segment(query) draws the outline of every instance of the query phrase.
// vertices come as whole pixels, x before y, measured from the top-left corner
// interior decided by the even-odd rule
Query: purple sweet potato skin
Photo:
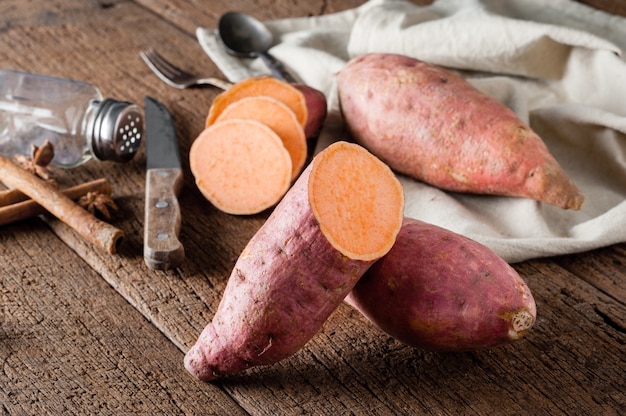
[[[337,74],[338,93],[344,119],[355,140],[391,166],[394,170],[442,189],[461,192],[526,197],[568,209],[580,209],[585,198],[551,154],[541,139],[506,106],[477,90],[467,81],[448,70],[401,55],[377,53],[364,55],[353,59]]]
[[[346,302],[358,310],[379,328],[396,339],[411,346],[434,351],[462,351],[475,350],[508,344],[524,335],[536,321],[536,305],[530,289],[514,269],[492,251],[477,242],[445,229],[413,219],[406,218],[393,248],[367,271],[347,297]]]
[[[321,128],[327,116],[327,103],[326,96],[321,91],[304,84],[291,84],[302,92],[305,98],[308,114],[307,120],[304,129],[305,135],[308,139],[316,136]]]
[[[363,261],[350,259],[331,246],[320,230],[320,224],[312,213],[308,197],[308,178],[312,169],[310,164],[264,224],[250,241],[236,262],[213,320],[201,333],[196,343],[185,355],[185,367],[194,376],[204,381],[210,381],[224,375],[240,372],[253,366],[273,364],[296,353],[321,327],[324,322],[343,300],[373,261]]]

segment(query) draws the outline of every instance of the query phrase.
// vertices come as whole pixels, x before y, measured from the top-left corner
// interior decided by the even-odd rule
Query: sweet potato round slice
[[[295,113],[282,102],[274,98],[266,96],[251,96],[234,102],[224,109],[222,113],[217,118],[216,122],[235,118],[256,120],[266,125],[279,135],[292,160],[292,180],[296,178],[304,165],[307,155],[307,143],[303,128],[296,118]]]
[[[309,181],[309,197],[312,210],[319,222],[321,230],[332,245],[343,254],[352,259],[369,260],[380,257],[390,249],[399,230],[392,224],[402,224],[402,213],[398,213],[397,206],[403,206],[404,200],[402,188],[388,166],[372,155],[363,147],[345,142],[339,142],[322,152],[314,159]],[[356,157],[360,152],[370,157],[363,156]]]
[[[290,108],[303,128],[306,126],[308,115],[307,103],[304,95],[299,89],[284,81],[268,76],[246,78],[236,83],[228,89],[219,94],[213,101],[206,122],[206,126],[213,124],[221,113],[232,103],[246,97],[255,96],[270,96],[282,102]]]
[[[291,182],[292,165],[290,156],[278,135],[267,126],[255,120],[232,119],[219,122],[205,129],[193,143],[190,150],[190,168],[195,178],[196,184],[203,195],[215,206],[226,213],[244,215],[258,213],[276,204],[288,189]]]

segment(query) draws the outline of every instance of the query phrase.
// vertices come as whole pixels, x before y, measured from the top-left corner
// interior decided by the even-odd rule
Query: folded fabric
[[[350,139],[341,118],[334,76],[352,57],[373,51],[404,54],[457,71],[480,90],[509,106],[543,138],[551,152],[587,197],[581,211],[564,210],[526,199],[447,192],[400,175],[406,194],[405,214],[452,230],[485,244],[509,262],[579,252],[626,241],[626,65],[621,52],[626,49],[626,19],[595,10],[570,0],[439,0],[428,6],[418,6],[405,0],[372,0],[357,8],[319,17],[286,19],[266,22],[278,41],[270,51],[287,66],[296,78],[326,93],[329,100],[329,117],[318,141],[317,152],[333,141]],[[201,46],[231,82],[235,82],[246,77],[269,73],[261,61],[235,58],[223,52],[214,29],[198,28],[196,34]]]

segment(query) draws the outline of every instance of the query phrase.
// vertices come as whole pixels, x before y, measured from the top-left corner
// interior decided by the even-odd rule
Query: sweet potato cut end
[[[227,213],[241,215],[256,214],[276,204],[286,192],[291,182],[291,173],[292,169],[291,158],[278,135],[262,123],[252,120],[233,119],[220,122],[205,129],[193,143],[190,150],[190,168],[195,178],[196,184],[203,195],[219,209]]]
[[[340,252],[351,259],[369,261],[378,259],[390,250],[402,225],[404,201],[403,188],[388,166],[359,145],[341,141],[328,147],[314,159],[309,179],[309,199],[312,211],[319,222],[321,230],[330,243]]]
[[[303,128],[307,125],[308,113],[307,104],[304,94],[294,86],[284,81],[268,76],[255,77],[247,78],[235,84],[227,90],[219,94],[213,101],[206,122],[207,127],[214,123],[222,112],[228,105],[245,97],[256,96],[270,96],[282,102],[294,111],[297,119]]]
[[[217,118],[216,122],[235,118],[256,120],[268,126],[280,137],[292,160],[292,180],[295,179],[303,167],[307,156],[307,143],[303,128],[297,119],[294,112],[282,102],[272,97],[266,96],[253,96],[243,98],[228,105]]]

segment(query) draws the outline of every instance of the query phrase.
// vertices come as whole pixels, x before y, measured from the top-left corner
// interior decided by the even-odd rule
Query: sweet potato
[[[275,205],[287,191],[292,181],[292,165],[291,158],[280,137],[266,125],[254,120],[232,119],[216,123],[202,131],[191,147],[189,152],[190,168],[198,188],[205,197],[215,206],[226,213],[243,215],[258,213]]]
[[[579,209],[585,198],[550,153],[542,140],[507,107],[475,89],[469,82],[447,70],[405,56],[390,54],[367,54],[351,60],[337,75],[338,92],[344,119],[355,140],[367,148],[397,171],[442,189],[461,192],[526,197],[568,209]]]
[[[296,117],[304,129],[306,137],[312,137],[319,129],[325,118],[327,109],[326,99],[323,93],[303,84],[290,84],[282,80],[267,76],[260,76],[245,79],[234,84],[228,89],[218,95],[212,102],[206,122],[206,126],[213,124],[224,109],[234,102],[246,97],[255,96],[270,96],[284,103],[295,113]]]
[[[265,96],[252,96],[235,101],[223,110],[216,120],[216,122],[235,118],[256,120],[268,126],[280,137],[292,160],[292,180],[294,180],[303,168],[307,155],[307,143],[304,130],[296,118],[295,114],[283,103],[271,97]]]
[[[531,291],[515,270],[491,250],[477,242],[442,228],[413,219],[406,218],[393,248],[367,271],[347,297],[346,302],[356,308],[375,325],[396,339],[411,346],[437,351],[455,351],[474,350],[506,344],[518,339],[532,327],[536,318],[536,307]]]
[[[321,91],[304,84],[291,84],[303,93],[307,107],[307,120],[304,127],[305,135],[308,138],[315,137],[321,128],[327,116],[327,101],[325,96]]]
[[[194,376],[206,381],[245,370],[253,366],[272,364],[297,352],[319,329],[370,265],[389,251],[402,224],[403,196],[401,185],[387,166],[360,146],[351,143],[337,142],[318,154],[303,172],[264,224],[249,242],[236,262],[213,320],[204,328],[195,344],[185,355],[185,367]]]

